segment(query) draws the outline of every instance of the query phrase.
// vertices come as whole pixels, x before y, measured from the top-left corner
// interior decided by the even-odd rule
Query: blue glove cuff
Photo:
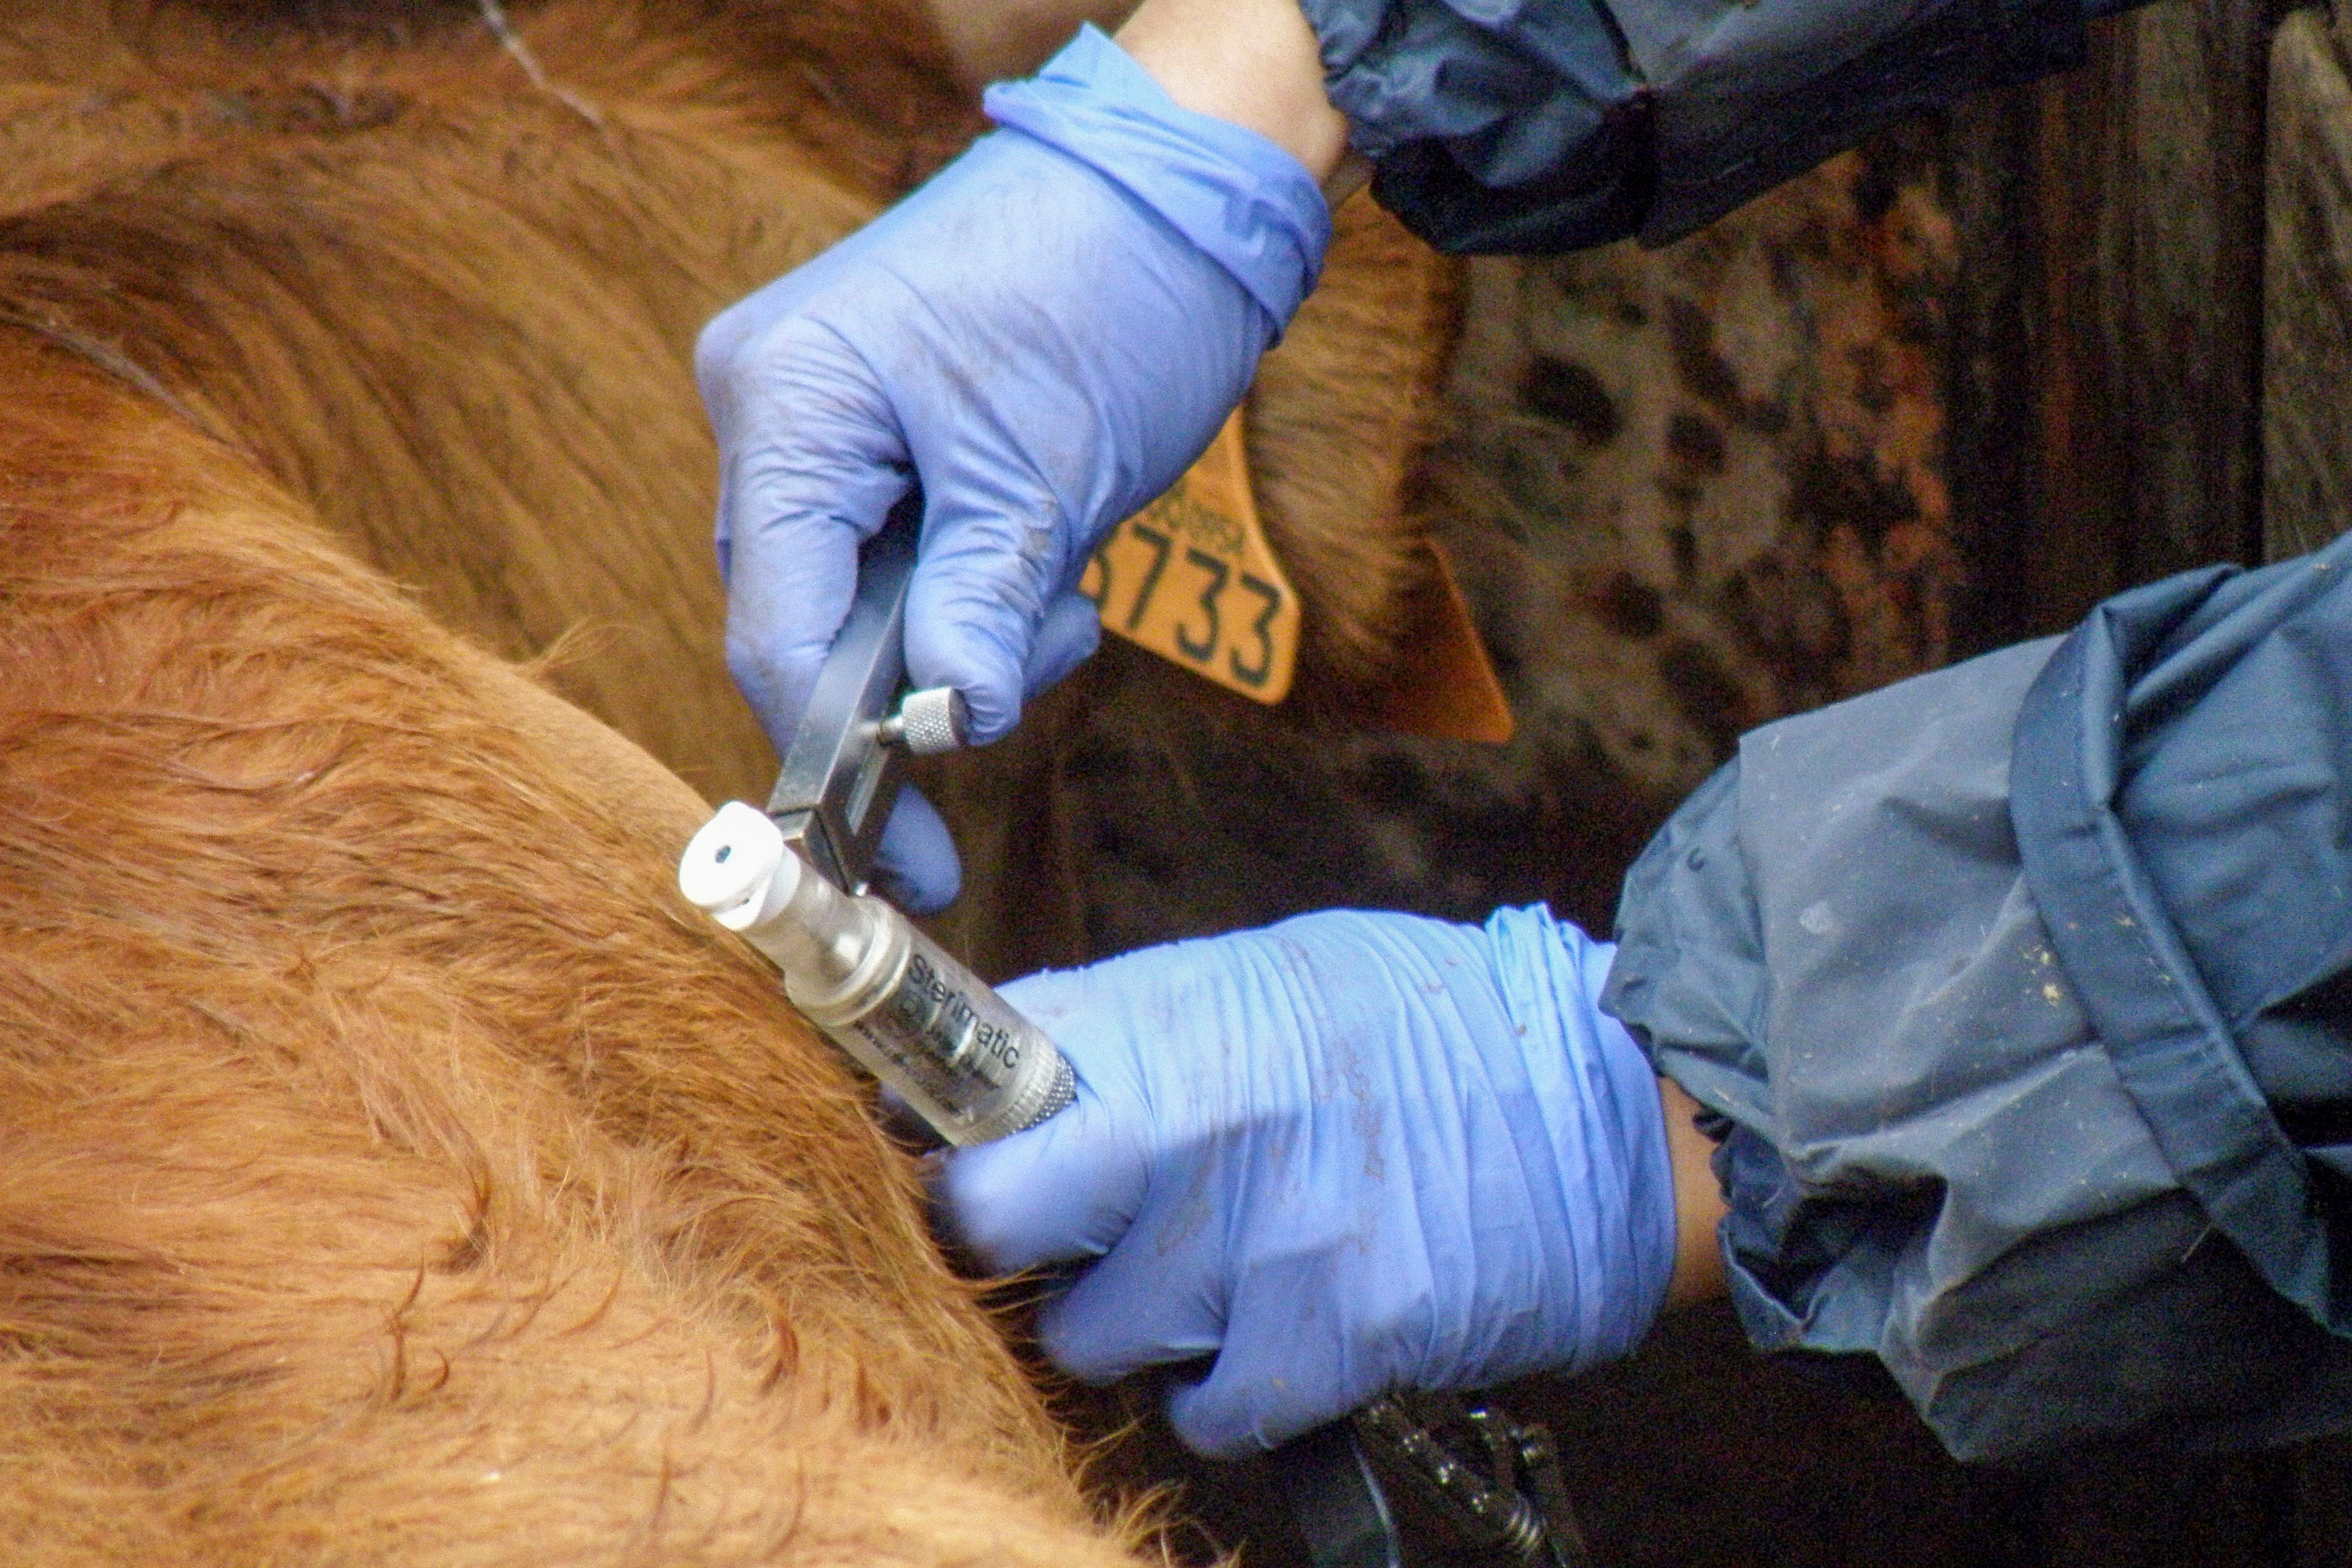
[[[1024,133],[1089,166],[1129,192],[1225,269],[1265,310],[1278,336],[1316,281],[1332,233],[1329,207],[1307,168],[1276,143],[1240,126],[1183,109],[1108,37],[1088,23],[1034,79],[992,85],[984,96],[984,111],[998,124]]]
[[[1575,1279],[1573,1360],[1564,1370],[1572,1372],[1626,1354],[1640,1342],[1663,1307],[1675,1261],[1676,1232],[1672,1162],[1654,1070],[1622,1025],[1596,1008],[1616,949],[1594,941],[1539,906],[1497,910],[1485,926],[1509,1010],[1527,1033],[1529,1082],[1551,1125],[1552,1153],[1562,1183],[1563,1270]],[[1538,1039],[1556,1043],[1552,1052],[1538,1048]]]

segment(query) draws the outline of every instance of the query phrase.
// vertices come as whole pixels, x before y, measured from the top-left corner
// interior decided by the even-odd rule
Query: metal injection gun
[[[684,896],[760,949],[782,972],[787,997],[844,1050],[900,1095],[942,1138],[958,1146],[983,1142],[1034,1125],[1073,1102],[1074,1076],[1049,1038],[889,904],[866,893],[866,876],[903,779],[905,756],[955,750],[966,742],[963,698],[947,687],[902,695],[904,608],[916,557],[917,506],[910,499],[862,550],[856,599],[816,680],[765,812],[739,802],[727,804],[689,842],[678,871]]]
[[[984,1142],[1036,1125],[1075,1100],[1074,1074],[1049,1038],[889,904],[866,893],[866,878],[909,756],[937,754],[966,743],[963,700],[951,688],[906,692],[903,639],[906,598],[915,563],[919,504],[910,498],[863,549],[854,604],[815,683],[765,811],[730,802],[689,842],[678,871],[684,896],[764,952],[782,973],[787,997],[848,1054],[898,1093],[944,1140],[960,1146]],[[1269,1455],[1314,1568],[1404,1568],[1412,1561],[1381,1473],[1402,1481],[1399,1504],[1419,1504],[1432,1529],[1478,1559],[1512,1568],[1580,1568],[1589,1562],[1544,1429],[1519,1426],[1486,1405],[1392,1394]]]

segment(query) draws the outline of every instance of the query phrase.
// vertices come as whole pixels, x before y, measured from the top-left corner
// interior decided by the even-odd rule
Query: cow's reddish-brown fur
[[[759,963],[710,937],[666,885],[668,858],[696,810],[648,769],[585,768],[560,734],[518,724],[512,678],[333,551],[289,495],[206,437],[51,348],[0,342],[0,1547],[11,1563],[1117,1561],[1083,1509],[1059,1443],[997,1335],[927,1246],[909,1175],[861,1114],[851,1078],[786,1009]]]
[[[270,7],[0,3],[0,318],[89,347],[158,386],[310,504],[331,531],[421,595],[436,617],[513,658],[538,652],[583,624],[604,637],[566,668],[571,691],[709,793],[751,793],[772,764],[727,679],[717,639],[722,611],[709,542],[713,454],[686,368],[694,331],[719,305],[846,232],[894,185],[938,160],[971,117],[923,68],[919,31],[886,26],[878,5],[708,5],[686,0],[517,7],[513,15],[545,87],[485,30],[471,7],[385,5],[373,26],[317,34],[265,20]]]

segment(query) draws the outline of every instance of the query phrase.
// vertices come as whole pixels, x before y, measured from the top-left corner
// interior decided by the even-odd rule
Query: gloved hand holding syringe
[[[1016,983],[1066,1034],[1078,1070],[1038,1026],[864,887],[908,751],[950,750],[964,739],[953,692],[899,694],[916,507],[908,504],[861,554],[856,598],[817,679],[767,811],[731,802],[695,836],[679,867],[685,896],[776,962],[793,1004],[954,1146],[939,1177],[946,1212],[980,1258],[1006,1270],[1097,1259],[1041,1317],[1040,1333],[1055,1360],[1090,1380],[1213,1354],[1210,1375],[1173,1394],[1171,1416],[1196,1448],[1234,1457],[1276,1446],[1363,1405],[1356,1428],[1372,1440],[1419,1430],[1390,1389],[1456,1387],[1620,1352],[1636,1340],[1663,1299],[1675,1252],[1672,1184],[1651,1070],[1622,1030],[1591,1008],[1608,952],[1539,910],[1503,912],[1485,931],[1403,916],[1332,912],[1271,930],[1138,952],[1092,969]],[[1302,1520],[1388,1521],[1376,1503],[1350,1510],[1329,1502],[1370,1484],[1345,1435],[1295,1456],[1288,1469]],[[1489,1488],[1472,1512],[1496,1534],[1572,1563],[1572,1528],[1539,1529],[1531,1504]]]
[[[1610,951],[1539,911],[1504,911],[1484,930],[1405,916],[1329,912],[1272,929],[1134,952],[1087,970],[1030,978],[1001,997],[863,886],[908,750],[950,748],[961,738],[946,693],[898,699],[915,507],[908,505],[862,552],[856,599],[815,684],[767,812],[733,803],[696,835],[680,868],[685,894],[776,961],[794,1004],[956,1146],[938,1178],[949,1219],[982,1260],[1008,1270],[1099,1258],[1042,1317],[1039,1331],[1057,1362],[1090,1379],[1213,1353],[1212,1376],[1172,1401],[1179,1431],[1202,1451],[1235,1455],[1273,1446],[1395,1387],[1453,1388],[1622,1352],[1656,1312],[1674,1259],[1674,1200],[1654,1079],[1624,1031],[1592,1007]],[[1061,1047],[1017,1008],[1025,997],[1054,1025]]]
[[[1310,285],[1329,223],[1312,178],[1278,149],[1175,106],[1108,40],[1086,35],[1036,82],[991,95],[1008,128],[849,244],[715,322],[701,357],[728,465],[726,527],[738,610],[789,605],[779,654],[736,660],[788,755],[768,813],[731,806],[698,836],[681,874],[686,892],[777,960],[793,1000],[958,1148],[935,1173],[944,1224],[992,1268],[1088,1265],[1040,1314],[1040,1341],[1062,1366],[1095,1381],[1155,1363],[1211,1363],[1170,1401],[1178,1433],[1202,1453],[1259,1453],[1401,1389],[1456,1387],[1621,1352],[1655,1312],[1674,1262],[1675,1211],[1654,1078],[1629,1038],[1591,1006],[1607,952],[1531,910],[1482,931],[1401,916],[1340,916],[1144,952],[991,992],[861,889],[898,791],[892,729],[927,729],[894,700],[908,665],[937,684],[921,710],[954,712],[945,684],[970,689],[980,740],[1008,729],[1023,691],[1049,681],[1092,644],[1092,611],[1070,594],[1100,533],[1176,477],[1242,395],[1257,357]],[[856,597],[813,678],[799,631],[821,637],[849,582]],[[923,908],[954,879],[909,876],[901,821],[897,881]],[[894,500],[900,515],[866,542],[851,574],[842,556]],[[920,515],[929,593],[913,561]]]

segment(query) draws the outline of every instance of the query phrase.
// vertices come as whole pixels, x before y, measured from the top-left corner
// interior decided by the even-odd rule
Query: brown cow
[[[566,671],[581,698],[706,787],[757,789],[771,765],[723,681],[707,544],[711,462],[685,364],[706,311],[846,229],[971,125],[912,26],[856,9],[581,1],[520,12],[504,44],[467,7],[25,3],[0,6],[0,1537],[10,1561],[1120,1561],[1138,1531],[1089,1515],[1057,1435],[992,1326],[929,1249],[908,1169],[866,1121],[856,1082],[782,1005],[772,974],[677,902],[669,869],[702,804],[671,774],[444,626],[509,655],[537,651],[580,620],[617,626]],[[1411,334],[1444,310],[1443,278],[1359,220],[1372,258],[1301,322],[1256,407],[1271,517],[1327,629],[1310,652],[1328,677],[1363,662],[1404,573],[1395,500],[1431,363]],[[1304,437],[1302,384],[1350,356],[1351,468]],[[1374,547],[1349,569],[1313,544],[1354,528]],[[423,610],[333,543],[337,537],[421,590]]]

